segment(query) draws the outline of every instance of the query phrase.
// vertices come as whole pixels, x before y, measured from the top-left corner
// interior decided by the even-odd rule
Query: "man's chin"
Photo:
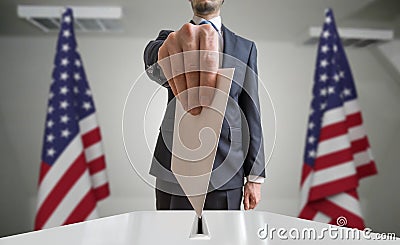
[[[215,3],[211,3],[206,1],[205,2],[199,3],[194,6],[194,8],[195,12],[199,14],[204,15],[210,14],[216,11],[217,9],[217,5],[216,7]]]

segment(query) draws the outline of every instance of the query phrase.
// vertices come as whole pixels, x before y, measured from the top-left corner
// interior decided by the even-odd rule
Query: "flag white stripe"
[[[101,170],[103,171],[100,171],[95,174],[90,176],[91,177],[92,187],[95,188],[96,188],[105,184],[108,182],[107,179],[106,171],[105,170]]]
[[[87,162],[89,162],[103,155],[102,144],[100,140],[98,143],[94,144],[89,147],[85,149],[85,155]]]
[[[346,193],[341,193],[330,197],[328,197],[328,200],[352,213],[360,217],[362,217],[362,215],[359,200],[358,200],[352,196]]]
[[[93,113],[92,114],[83,119],[79,121],[80,131],[82,135],[83,135],[88,132],[94,129],[99,126],[98,125],[96,115],[97,114]]]
[[[325,114],[323,116],[322,127],[324,127],[333,124],[345,121],[346,117],[345,116],[344,108],[343,107],[339,107],[326,111]]]
[[[355,141],[364,138],[366,136],[365,131],[362,125],[358,125],[360,126],[354,126],[356,127],[349,128],[349,136],[351,141]]]
[[[311,181],[313,177],[313,170],[307,177],[304,181],[302,187],[301,185],[300,194],[300,199],[301,197],[300,204],[300,210],[302,210],[304,208],[308,201],[308,197],[311,184]]]
[[[314,172],[314,177],[312,182],[312,186],[314,187],[333,181],[339,180],[339,179],[354,175],[356,173],[354,163],[353,161],[351,161],[338,165],[336,165],[325,169],[319,170]]]
[[[99,217],[98,213],[97,208],[94,208],[92,212],[90,213],[86,219],[87,220],[91,220],[99,218]]]
[[[76,136],[71,142],[49,170],[39,186],[38,195],[38,203],[37,210],[40,208],[46,198],[68,169],[82,152],[83,148],[80,136]]]
[[[335,152],[346,149],[350,147],[349,138],[347,134],[343,135],[341,135],[330,139],[328,140],[321,141],[318,146],[317,158],[318,157],[319,157]]]
[[[372,153],[369,147],[366,151],[361,152],[354,154],[354,159],[356,167],[358,167],[369,163],[373,160]]]
[[[85,171],[82,175],[69,190],[69,191],[64,197],[57,207],[46,222],[43,228],[48,228],[58,226],[63,224],[78,204],[91,188],[91,185],[88,171]]]
[[[353,100],[344,103],[344,106],[335,108],[328,110],[324,113],[323,118],[322,127],[337,123],[344,121],[345,121],[347,115],[350,115],[355,113],[360,112],[360,108],[358,104],[357,100]]]
[[[324,223],[329,223],[331,221],[331,217],[328,216],[321,212],[317,212],[313,219],[313,221]]]
[[[344,105],[345,110],[346,114],[346,115],[350,115],[356,113],[361,112],[361,109],[358,103],[357,99],[353,99],[353,100],[345,102]]]

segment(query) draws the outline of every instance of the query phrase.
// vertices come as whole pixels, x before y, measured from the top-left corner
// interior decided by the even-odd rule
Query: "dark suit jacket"
[[[234,78],[231,86],[230,95],[222,127],[210,182],[209,191],[216,189],[222,190],[238,188],[243,186],[245,176],[252,175],[265,177],[265,163],[259,105],[257,70],[257,52],[255,43],[236,35],[223,25],[222,29],[224,42],[223,68],[235,68]],[[170,170],[172,142],[175,110],[175,103],[169,103],[161,126],[150,170],[150,174],[163,181],[178,183]],[[171,31],[162,30],[158,37],[147,45],[144,52],[144,60],[147,73],[150,78],[168,89],[168,102],[174,101],[174,95],[162,73],[161,69],[156,63],[158,59],[158,50]]]

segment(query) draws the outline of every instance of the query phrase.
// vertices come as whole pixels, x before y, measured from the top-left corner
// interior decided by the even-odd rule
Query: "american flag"
[[[336,225],[339,219],[344,219],[348,227],[361,229],[365,228],[357,192],[360,179],[378,173],[372,156],[368,139],[363,126],[361,111],[357,99],[357,92],[343,46],[336,28],[333,11],[329,8],[325,13],[325,19],[319,42],[312,100],[307,132],[301,181],[301,211],[299,217],[307,219]]]
[[[103,153],[100,130],[96,119],[94,103],[77,47],[73,26],[73,14],[71,9],[66,9],[62,16],[52,79],[53,79],[50,89],[42,153],[42,160],[40,170],[38,197],[35,224],[35,230],[79,222],[97,217],[96,203],[109,195],[109,186],[106,174],[105,158]]]

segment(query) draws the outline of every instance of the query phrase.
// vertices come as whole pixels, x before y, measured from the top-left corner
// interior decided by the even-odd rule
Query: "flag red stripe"
[[[374,161],[370,161],[368,164],[362,165],[358,167],[357,168],[357,174],[360,179],[366,177],[377,174],[377,170],[376,165]]]
[[[347,125],[349,128],[354,127],[361,125],[362,125],[362,119],[361,112],[359,112],[349,115],[347,115],[346,120]]]
[[[320,138],[320,142],[325,140],[329,139],[345,134],[347,134],[347,128],[345,120],[331,125],[326,126],[322,128],[321,129]]]
[[[302,170],[301,185],[302,186],[305,180],[311,172],[313,170],[308,164],[304,163],[303,166]]]
[[[103,155],[95,159],[88,163],[89,167],[89,171],[92,176],[94,174],[105,169],[106,168],[105,161],[105,156]]]
[[[367,138],[366,136],[358,140],[354,141],[351,142],[352,151],[355,153],[361,152],[367,150],[369,147],[369,143]]]
[[[310,190],[309,199],[309,201],[313,201],[317,200],[346,191],[350,189],[356,188],[358,185],[358,179],[356,175],[354,175],[343,178],[320,185],[313,186]]]
[[[358,194],[356,190],[354,189],[347,191],[346,193],[351,196],[358,200],[359,200]]]
[[[310,204],[313,208],[318,210],[322,212],[332,218],[332,224],[337,225],[336,223],[337,219],[341,216],[346,218],[347,222],[347,227],[358,228],[356,229],[361,229],[361,230],[365,228],[365,226],[362,218],[346,209],[343,208],[328,200],[324,199],[324,200],[314,203]]]
[[[40,168],[39,181],[39,186],[40,184],[44,178],[51,167],[50,165],[45,162],[42,161],[41,164]]]
[[[84,147],[85,148],[86,148],[100,141],[101,141],[101,137],[100,128],[98,127],[90,131],[83,135],[82,136],[82,140]]]
[[[320,136],[319,140],[322,141],[336,137],[348,133],[348,128],[354,127],[362,125],[362,121],[361,112],[359,112],[347,116],[345,121],[340,121],[336,123],[322,127],[320,132]]]
[[[89,190],[85,196],[83,197],[79,203],[74,209],[66,220],[63,225],[70,224],[83,221],[86,220],[86,219],[95,208],[96,206],[96,200],[94,194],[92,190]]]
[[[313,219],[317,213],[318,211],[307,205],[301,210],[301,214],[300,212],[299,218],[311,220],[313,220]]]
[[[353,160],[353,154],[350,148],[349,148],[342,150],[329,154],[316,158],[315,163],[314,170],[316,171],[328,168],[334,166],[339,165],[343,163],[348,162]]]
[[[78,157],[63,175],[48,195],[45,199],[41,206],[40,206],[36,216],[35,226],[35,230],[41,229],[62,200],[71,188],[75,183],[82,175],[86,169],[85,158],[82,152]]]
[[[110,194],[109,184],[107,183],[104,184],[94,189],[94,192],[96,199],[100,201],[101,200],[109,196]]]

